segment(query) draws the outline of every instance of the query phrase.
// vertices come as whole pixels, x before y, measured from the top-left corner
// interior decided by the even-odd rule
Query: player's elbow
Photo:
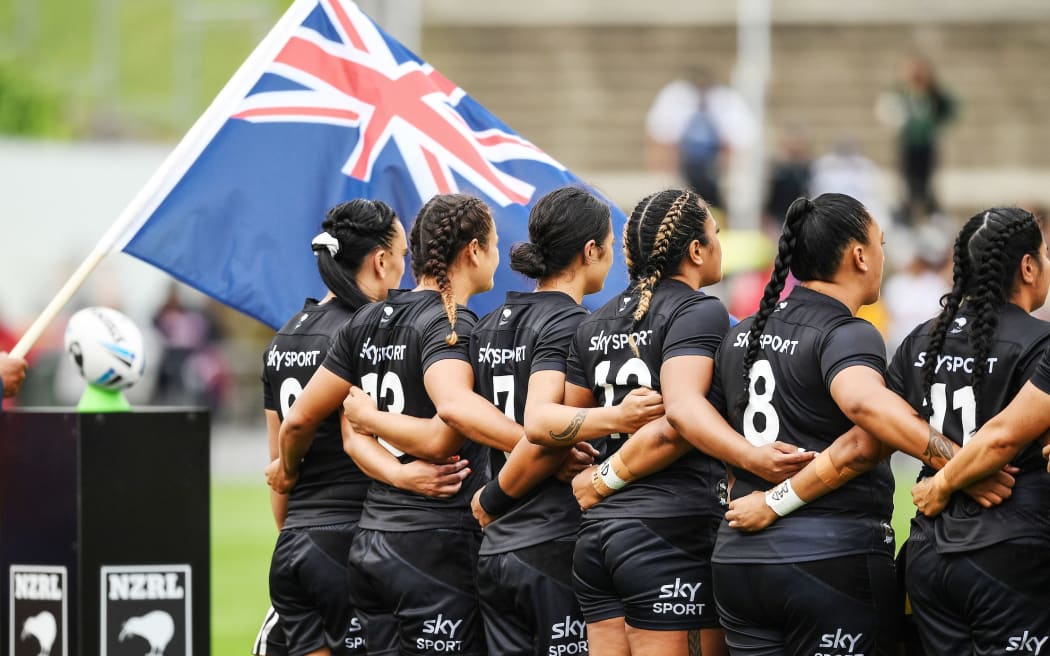
[[[839,405],[842,412],[855,424],[866,428],[880,421],[880,405],[877,395],[855,393],[846,398],[840,400]]]
[[[843,465],[856,471],[866,471],[875,467],[882,459],[885,452],[881,442],[863,431],[858,431],[847,440],[842,458]]]

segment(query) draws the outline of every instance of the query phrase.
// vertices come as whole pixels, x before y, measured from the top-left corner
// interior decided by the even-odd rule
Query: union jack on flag
[[[113,246],[151,263],[194,287],[276,328],[301,306],[302,297],[323,291],[309,244],[329,207],[356,196],[383,200],[392,206],[408,227],[421,205],[434,194],[460,192],[478,195],[493,209],[502,248],[526,238],[529,205],[550,189],[581,182],[554,159],[504,125],[467,94],[380,29],[350,0],[298,0],[246,61],[111,230]],[[505,290],[522,287],[526,281],[509,270],[504,252],[494,291],[478,300],[476,310],[486,311],[500,304]],[[619,235],[625,217],[614,207],[614,228]]]

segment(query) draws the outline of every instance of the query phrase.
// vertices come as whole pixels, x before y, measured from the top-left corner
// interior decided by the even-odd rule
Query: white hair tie
[[[313,238],[311,244],[316,255],[319,247],[327,248],[331,256],[334,258],[339,251],[340,245],[338,240],[328,232],[324,231]]]

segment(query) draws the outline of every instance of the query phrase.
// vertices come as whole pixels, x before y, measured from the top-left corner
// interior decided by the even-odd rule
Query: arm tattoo
[[[559,441],[570,441],[575,439],[581,429],[585,419],[588,413],[588,409],[582,409],[574,416],[566,428],[561,432],[556,434],[552,431],[549,432],[549,436],[552,440]]]
[[[946,462],[954,455],[954,444],[942,434],[937,431],[931,426],[929,430],[929,441],[923,453],[924,458],[929,465],[935,467],[939,467],[933,461],[938,458]]]

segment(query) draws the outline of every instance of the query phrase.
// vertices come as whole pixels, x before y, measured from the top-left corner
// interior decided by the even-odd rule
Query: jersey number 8
[[[759,447],[772,443],[777,439],[781,422],[772,403],[775,383],[771,366],[767,360],[757,360],[752,366],[750,373],[749,397],[743,419],[744,436],[752,445]],[[756,421],[757,416],[763,416],[763,428],[759,428]],[[759,393],[758,388],[760,384],[764,392]]]

